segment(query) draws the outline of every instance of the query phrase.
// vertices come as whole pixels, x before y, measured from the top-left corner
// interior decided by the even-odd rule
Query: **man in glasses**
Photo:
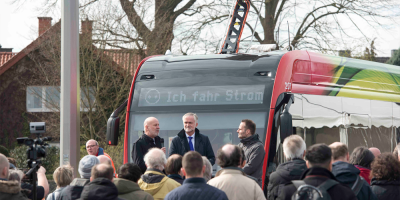
[[[106,156],[110,159],[111,163],[112,166],[114,170],[114,174],[116,174],[116,173],[113,161],[111,157],[106,153],[105,153],[103,148],[99,147],[99,145],[97,141],[93,139],[91,139],[87,141],[86,145],[86,149],[89,155],[99,156],[102,155]]]

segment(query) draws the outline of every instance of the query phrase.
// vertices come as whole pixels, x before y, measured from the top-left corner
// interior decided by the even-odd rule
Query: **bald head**
[[[7,157],[2,154],[0,154],[0,178],[6,179],[8,178],[8,174],[9,164]]]
[[[380,154],[381,156],[381,152],[378,148],[374,147],[372,147],[368,149],[372,152],[375,157],[375,158],[379,156]]]
[[[93,166],[91,173],[90,181],[91,179],[91,181],[97,178],[106,178],[112,181],[113,179],[113,175],[114,171],[111,165],[105,164],[100,164]]]
[[[146,135],[152,138],[154,138],[158,136],[160,128],[159,126],[159,122],[157,118],[153,117],[148,117],[144,122],[144,130]]]
[[[108,157],[104,155],[101,155],[97,157],[99,160],[100,164],[107,164],[111,165],[111,161]]]
[[[348,149],[346,144],[339,142],[335,142],[330,145],[329,146],[332,152],[332,163],[336,162],[337,161],[348,162],[349,160],[349,154]]]
[[[237,145],[227,144],[225,145],[217,151],[217,164],[223,168],[228,167],[237,167],[241,165],[242,157],[243,159],[244,155],[242,155],[242,150]]]

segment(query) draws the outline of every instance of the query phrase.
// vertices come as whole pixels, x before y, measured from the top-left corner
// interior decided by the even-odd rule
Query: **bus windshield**
[[[216,155],[218,149],[227,143],[238,144],[240,141],[236,132],[242,119],[252,119],[256,124],[256,132],[259,136],[261,141],[264,143],[265,137],[266,112],[208,112],[204,113],[195,113],[199,116],[198,124],[198,128],[202,134],[208,136],[213,148],[214,154]],[[132,113],[130,114],[129,135],[129,161],[132,162],[131,154],[134,142],[142,135],[144,130],[143,123],[146,118],[151,116],[158,118],[160,125],[160,129],[159,136],[165,140],[165,146],[167,149],[167,156],[169,153],[169,147],[172,140],[183,128],[182,116],[186,113],[182,112],[183,113],[163,113],[165,114],[151,113],[140,114]],[[218,166],[214,165],[214,170],[217,170]]]

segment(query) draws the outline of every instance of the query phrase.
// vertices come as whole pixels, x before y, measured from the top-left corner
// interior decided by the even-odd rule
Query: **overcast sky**
[[[4,48],[13,48],[13,52],[19,52],[35,39],[38,35],[38,21],[37,17],[44,16],[44,14],[39,11],[41,4],[37,2],[43,2],[40,0],[24,0],[24,4],[11,4],[12,0],[0,0],[0,44]],[[378,56],[390,56],[391,49],[398,49],[400,46],[400,24],[393,24],[387,30],[383,29],[368,31],[369,36],[377,38],[375,43],[376,45]],[[45,15],[48,16],[53,17],[53,24],[59,20],[61,11],[56,9],[53,13]]]

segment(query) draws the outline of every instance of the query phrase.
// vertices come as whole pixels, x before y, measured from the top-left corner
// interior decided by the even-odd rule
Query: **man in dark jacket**
[[[148,193],[140,189],[139,185],[137,183],[141,176],[142,175],[141,170],[136,164],[130,163],[126,163],[119,168],[118,178],[114,178],[113,181],[118,190],[118,197],[124,199],[146,200],[154,200],[154,198]]]
[[[59,200],[74,200],[80,198],[81,196],[82,191],[85,185],[87,185],[90,181],[92,167],[100,163],[97,157],[92,155],[86,155],[80,160],[79,165],[78,171],[81,177],[82,178],[76,178],[72,181],[70,185],[63,189],[59,196]]]
[[[166,152],[166,148],[165,147],[161,147],[161,143],[160,139],[162,139],[158,136],[160,128],[159,126],[159,122],[156,118],[152,117],[148,117],[144,122],[144,134],[133,144],[132,155],[133,163],[137,164],[141,169],[142,173],[146,173],[145,172],[147,168],[144,161],[144,156],[148,151],[151,147],[152,148],[156,147],[162,149],[164,153]]]
[[[291,183],[292,180],[300,180],[302,174],[307,168],[306,163],[303,158],[304,158],[306,150],[306,145],[304,141],[300,136],[296,135],[292,135],[284,139],[283,145],[283,149],[285,157],[287,162],[283,163],[278,166],[276,171],[271,174],[270,177],[268,187],[268,191],[267,200],[275,200],[282,191],[283,187],[287,184]]]
[[[92,169],[90,180],[91,182],[84,186],[81,196],[80,200],[119,200],[118,195],[118,191],[116,187],[112,182],[114,174],[114,171],[111,165],[105,164],[99,164],[95,166]]]
[[[336,181],[337,181],[335,177],[331,172],[332,164],[332,151],[327,145],[323,144],[316,144],[308,148],[305,158],[306,158],[306,164],[308,168],[302,175],[301,178],[305,183],[312,186],[317,187],[325,182],[330,179]],[[327,189],[327,192],[330,196],[331,200],[357,200],[356,196],[350,188],[339,183]],[[291,200],[292,196],[297,190],[293,184],[289,184],[284,187],[282,191],[279,195],[277,199],[282,200]]]
[[[187,113],[182,117],[184,128],[177,135],[177,137],[174,137],[171,143],[169,154],[169,156],[176,154],[183,156],[186,152],[191,151],[195,151],[199,152],[202,156],[206,156],[213,166],[215,162],[215,156],[210,142],[208,137],[200,133],[196,127],[198,126],[198,118],[196,114],[192,113]]]
[[[182,185],[184,180],[183,177],[184,176],[181,170],[182,166],[182,156],[178,154],[173,154],[175,155],[172,155],[168,158],[167,163],[165,169],[165,171],[169,178],[170,178],[176,181]]]
[[[165,200],[194,200],[201,199],[224,200],[228,200],[227,195],[222,191],[212,186],[208,185],[203,177],[203,174],[205,170],[205,166],[203,162],[202,156],[198,152],[192,151],[185,154],[183,158],[183,168],[182,170],[187,179],[184,181],[182,186],[175,189],[166,195]]]
[[[348,163],[349,161],[349,154],[347,146],[344,144],[339,142],[335,142],[328,146],[332,149],[332,172],[338,181],[343,184],[347,186],[352,189],[357,179],[359,178],[360,170],[353,165]],[[360,179],[362,186],[358,193],[356,195],[358,200],[377,200],[376,196],[373,194],[371,189],[368,183],[364,180]]]
[[[244,150],[246,163],[244,167],[243,166],[243,171],[248,175],[256,178],[259,185],[261,188],[262,182],[262,170],[265,153],[264,147],[262,143],[259,139],[259,135],[255,133],[256,125],[253,121],[248,119],[241,120],[241,122],[237,131],[238,136],[241,140],[238,146]]]

